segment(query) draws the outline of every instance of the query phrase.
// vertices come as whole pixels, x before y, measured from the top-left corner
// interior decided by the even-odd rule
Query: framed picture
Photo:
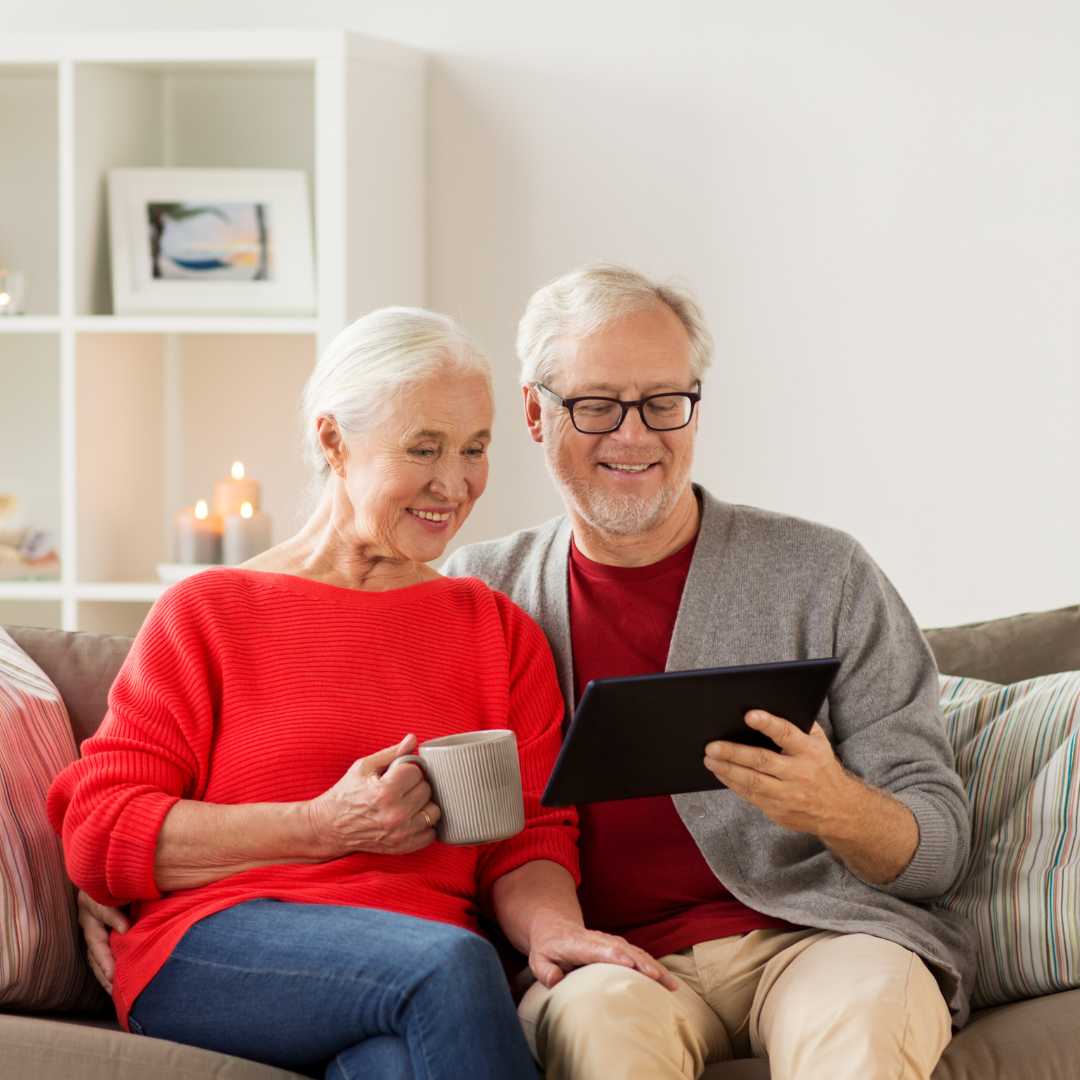
[[[302,171],[271,170],[140,168],[111,170],[108,175],[113,308],[117,314],[254,314],[311,315],[315,309],[314,267],[306,176]]]

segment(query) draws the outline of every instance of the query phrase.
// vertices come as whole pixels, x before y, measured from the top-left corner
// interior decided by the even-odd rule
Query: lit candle
[[[245,562],[269,548],[271,544],[271,521],[268,515],[255,510],[251,502],[246,501],[241,504],[240,514],[230,514],[224,518],[223,551],[223,560],[226,564],[233,565]]]
[[[197,564],[215,564],[221,562],[222,540],[222,523],[220,517],[211,515],[206,500],[199,500],[194,507],[183,509],[175,518],[176,559],[178,563]]]
[[[214,486],[213,499],[213,512],[223,518],[229,515],[239,515],[243,502],[250,502],[254,510],[258,510],[260,506],[260,486],[257,481],[247,478],[243,462],[235,461],[230,469],[231,478],[216,482]]]

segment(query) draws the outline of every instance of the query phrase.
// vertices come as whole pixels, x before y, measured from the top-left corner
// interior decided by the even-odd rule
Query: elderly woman
[[[108,718],[50,791],[49,810],[75,883],[101,905],[132,905],[130,930],[112,937],[117,1015],[130,1030],[301,1069],[326,1068],[326,1076],[535,1077],[496,952],[476,931],[478,911],[488,908],[546,985],[574,966],[599,960],[634,966],[663,981],[666,973],[649,957],[621,940],[584,931],[576,898],[576,823],[573,812],[542,810],[538,797],[557,752],[563,709],[549,649],[538,627],[506,598],[474,579],[445,579],[425,565],[440,557],[484,490],[493,416],[487,363],[449,319],[414,309],[385,309],[357,321],[328,346],[303,395],[308,448],[323,485],[316,511],[297,535],[241,567],[208,570],[168,590],[151,611],[110,694]],[[394,761],[425,739],[460,731],[507,727],[518,735],[527,827],[512,839],[481,847],[452,847],[434,841],[440,811],[419,768]]]

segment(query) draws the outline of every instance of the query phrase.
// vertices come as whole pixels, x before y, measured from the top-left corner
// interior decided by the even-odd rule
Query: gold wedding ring
[[[421,813],[429,829],[434,827],[434,826],[426,809],[422,809]]]

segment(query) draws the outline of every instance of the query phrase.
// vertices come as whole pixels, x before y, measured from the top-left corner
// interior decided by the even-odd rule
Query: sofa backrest
[[[942,673],[969,677],[1005,685],[1052,673],[1080,670],[1080,604],[1047,612],[1026,614],[943,629],[933,629],[924,631]]]
[[[66,704],[76,741],[79,745],[98,728],[106,712],[108,691],[131,646],[132,638],[17,626],[5,627],[18,646],[29,655],[55,684]]]
[[[1080,670],[1080,604],[1047,612],[1027,614],[955,627],[925,631],[941,672],[1006,684],[1054,672]],[[131,645],[131,638],[16,626],[8,626],[7,631],[55,683],[67,705],[76,739],[79,744],[96,730],[105,715],[109,689]]]

